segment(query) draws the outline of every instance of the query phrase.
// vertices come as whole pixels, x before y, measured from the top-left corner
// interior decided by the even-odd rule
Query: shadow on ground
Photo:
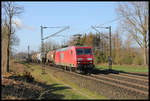
[[[110,74],[117,74],[122,73],[135,75],[140,76],[148,76],[148,74],[136,73],[131,72],[127,72],[119,70],[109,69],[100,69],[94,68],[92,72],[92,74],[107,74],[105,75]]]
[[[94,68],[92,72],[92,74],[118,74],[122,72],[124,71],[119,71],[115,70],[111,69],[113,70],[107,69],[100,69]]]
[[[58,91],[67,89],[71,89],[72,88],[63,86],[59,87],[55,87],[58,85],[61,85],[59,84],[54,84],[48,85],[44,83],[39,82],[34,80],[31,82],[27,82],[26,84],[26,79],[20,76],[10,76],[6,78],[9,79],[13,79],[15,81],[20,81],[24,82],[20,84],[2,85],[2,92],[3,96],[12,96],[16,98],[29,99],[44,99],[48,100],[55,99],[63,99],[65,96],[62,94],[58,94],[54,93],[54,91]]]

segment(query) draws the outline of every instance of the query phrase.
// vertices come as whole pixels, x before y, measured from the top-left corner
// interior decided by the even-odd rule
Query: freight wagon
[[[39,63],[41,63],[42,59],[41,58],[41,53],[36,53],[32,55],[31,58],[32,62]]]

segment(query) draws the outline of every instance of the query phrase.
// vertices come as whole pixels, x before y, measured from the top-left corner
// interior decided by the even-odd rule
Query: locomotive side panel
[[[71,54],[71,47],[69,47],[59,50],[56,51],[55,62],[57,65],[67,66],[70,67],[74,67],[73,58],[74,60],[73,54]]]
[[[59,65],[59,53],[60,55],[59,51],[56,51],[55,54],[55,64],[58,65]]]

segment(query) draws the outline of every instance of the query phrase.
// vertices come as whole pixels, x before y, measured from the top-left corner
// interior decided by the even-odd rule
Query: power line
[[[88,28],[83,30],[77,33],[81,33],[90,29],[90,27],[88,27]],[[72,36],[75,35],[74,33]]]
[[[112,23],[113,22],[121,19],[123,17],[119,17],[117,18],[116,18],[112,20],[102,24],[98,26],[94,26],[96,27],[100,27],[108,23]]]
[[[114,22],[115,21],[122,19],[120,18],[132,17],[132,15],[135,15],[134,13],[131,13],[131,15],[121,16],[114,19],[105,23],[101,24],[102,25],[97,27],[100,27],[105,24]],[[96,27],[96,26],[95,25],[95,27]]]
[[[47,36],[47,37],[43,38],[44,40],[49,38],[50,37],[52,37],[63,31],[70,28],[69,27],[69,26],[66,27],[56,32],[51,35]]]
[[[112,20],[102,24],[99,26],[92,26],[95,27],[99,27],[108,23],[112,23],[113,22],[121,19],[123,17],[119,17],[117,18],[116,18]],[[88,28],[77,33],[80,33],[90,29],[92,27],[88,27]]]
[[[117,18],[116,18],[112,20],[102,24],[99,26],[92,26],[95,27],[99,27],[108,23],[112,23],[113,22],[121,19],[123,17],[119,17]],[[80,33],[90,29],[92,27],[88,27],[88,28],[83,30],[77,33]]]

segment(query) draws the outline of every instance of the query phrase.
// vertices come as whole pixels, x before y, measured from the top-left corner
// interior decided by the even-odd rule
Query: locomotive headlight
[[[87,58],[87,60],[92,60],[92,58]]]
[[[76,59],[79,61],[80,61],[83,59],[81,58]]]

